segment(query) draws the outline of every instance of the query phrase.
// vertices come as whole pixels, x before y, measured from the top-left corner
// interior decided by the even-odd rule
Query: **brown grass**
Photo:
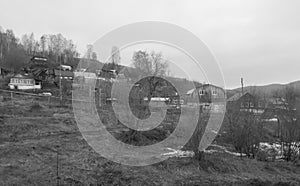
[[[58,108],[45,102],[37,103],[43,108],[39,116],[30,111],[31,106],[35,107],[30,100],[20,100],[12,104],[9,101],[0,107],[2,115],[6,115],[0,121],[0,185],[55,185],[57,180],[56,175],[56,150],[59,154],[59,181],[61,185],[149,185],[252,185],[300,185],[300,167],[295,164],[283,162],[261,162],[251,159],[244,159],[223,153],[205,154],[204,158],[201,162],[188,158],[171,158],[163,162],[143,167],[134,167],[124,166],[107,160],[95,152],[86,142],[78,131],[74,117],[70,108]]]

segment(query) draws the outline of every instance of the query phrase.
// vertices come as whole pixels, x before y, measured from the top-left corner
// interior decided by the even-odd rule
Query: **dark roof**
[[[243,94],[239,92],[240,93],[237,93],[232,96],[228,99],[226,100],[229,101],[235,101],[239,100],[239,99],[247,94],[251,95],[252,96],[251,94],[247,92],[243,93]]]
[[[86,72],[91,72],[96,73],[98,69],[99,70],[102,69],[103,65],[104,64],[99,61],[90,59],[82,58],[81,58],[79,59],[78,57],[78,62],[74,69],[74,70],[78,69],[76,70],[82,69],[86,69]]]
[[[30,75],[26,74],[17,74],[12,77],[13,78],[26,79],[34,79],[34,77]]]
[[[211,87],[222,88],[212,84],[199,84],[201,85],[197,85],[196,88],[206,87],[213,86]]]
[[[211,87],[217,88],[223,90],[224,92],[226,91],[222,88],[212,84],[200,84],[202,85],[195,86],[195,88],[188,90],[186,94],[191,94],[197,89]]]
[[[60,76],[60,73],[62,77],[74,77],[74,73],[70,71],[66,71],[60,70],[62,71],[58,70],[54,70],[55,77],[56,76]]]
[[[225,90],[221,87],[211,84],[202,84],[195,87],[196,89],[203,88],[212,87],[222,90],[225,94]]]

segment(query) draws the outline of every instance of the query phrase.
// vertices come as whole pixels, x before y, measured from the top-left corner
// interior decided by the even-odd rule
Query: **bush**
[[[29,111],[32,112],[39,112],[42,108],[43,107],[38,104],[40,103],[33,103],[35,104],[31,105]]]
[[[258,151],[257,155],[256,153],[256,159],[259,161],[267,161],[268,156],[267,152],[263,151],[259,150],[261,151]]]

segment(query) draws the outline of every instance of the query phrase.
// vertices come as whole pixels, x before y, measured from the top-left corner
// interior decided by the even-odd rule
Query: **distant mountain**
[[[276,91],[281,91],[285,90],[286,87],[290,86],[294,87],[295,90],[300,93],[300,81],[296,81],[286,84],[272,84],[260,86],[248,86],[244,87],[244,92],[255,92],[260,95],[272,96]],[[242,88],[235,88],[237,89],[232,89],[226,90],[227,92],[227,97],[230,97],[234,94],[242,91]]]

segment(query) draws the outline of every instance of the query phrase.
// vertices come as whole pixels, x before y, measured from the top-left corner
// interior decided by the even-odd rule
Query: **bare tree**
[[[226,140],[233,145],[238,152],[242,155],[244,152],[248,157],[252,156],[254,158],[259,148],[259,144],[261,141],[263,137],[263,133],[262,126],[260,120],[254,113],[236,110],[229,110],[228,108],[226,115],[225,121],[227,126],[227,133]]]
[[[93,60],[97,60],[97,53],[96,52],[92,52],[92,58]]]
[[[12,70],[15,73],[19,71],[24,65],[24,63],[28,60],[24,50],[20,47],[13,47],[9,52],[6,57],[5,59],[4,66],[8,69]]]
[[[281,142],[283,149],[283,154],[286,161],[289,161],[297,159],[297,157],[300,158],[300,123],[299,121],[300,117],[299,111],[296,107],[296,103],[300,95],[295,90],[293,86],[288,86],[284,91],[274,93],[274,97],[276,101],[273,107],[274,112],[278,122],[278,136]]]
[[[139,74],[139,79],[143,76],[146,80],[143,86],[143,90],[147,92],[147,95],[148,101],[151,101],[151,98],[155,90],[160,84],[159,78],[156,77],[165,76],[168,66],[167,61],[163,59],[162,54],[163,53],[155,53],[154,51],[149,54],[145,51],[138,51],[134,53],[133,58],[132,57],[134,67],[135,67]]]
[[[261,109],[259,106],[259,102],[261,101],[261,97],[258,91],[257,91],[255,87],[250,90],[252,97],[251,101],[254,103],[253,108],[244,110],[240,109],[240,103],[238,102],[235,104],[228,104],[227,106],[224,123],[224,128],[226,132],[225,140],[234,146],[236,151],[242,155],[243,153],[250,157],[252,156],[254,158],[259,149],[259,144],[264,138],[264,132],[262,123],[261,119],[262,115],[257,112],[256,109]]]
[[[46,45],[46,37],[44,34],[40,39],[40,44],[42,52],[42,55],[45,55]]]
[[[42,49],[39,52],[49,58],[56,61],[57,62],[59,62],[59,60],[63,62],[71,61],[76,57],[79,55],[74,44],[72,40],[70,40],[66,39],[63,35],[59,34],[55,35],[43,35],[40,40],[39,45],[41,46],[38,48]]]
[[[3,50],[4,46],[3,45],[4,41],[3,30],[1,26],[0,27],[0,62],[3,58]]]
[[[92,43],[91,45],[90,43],[88,46],[87,44],[86,58],[91,59],[92,59],[93,47]]]
[[[111,56],[111,62],[114,64],[120,64],[120,60],[121,60],[119,48],[115,46],[112,47]]]
[[[38,51],[35,51],[35,43],[36,43],[34,38],[34,34],[32,32],[30,35],[24,34],[22,37],[21,42],[24,48],[27,53],[27,54],[31,55],[35,53],[36,52]]]
[[[17,72],[22,66],[26,60],[26,56],[22,46],[19,43],[19,41],[15,36],[12,30],[6,30],[6,32],[0,32],[0,53],[1,51],[0,58],[3,67],[12,71]]]
[[[145,51],[138,51],[134,52],[132,60],[135,68],[136,76],[130,76],[137,79],[132,80],[134,81],[139,80],[138,85],[135,89],[135,97],[138,97],[138,103],[136,104],[130,103],[134,106],[132,109],[136,116],[140,118],[145,118],[150,115],[150,111],[146,104],[144,104],[144,97],[147,96],[149,103],[157,87],[163,83],[161,76],[164,76],[167,68],[167,62],[162,58],[162,54],[153,52],[149,54]],[[131,130],[127,136],[129,141],[139,138],[140,133],[135,130]],[[135,123],[138,127],[139,122]]]

